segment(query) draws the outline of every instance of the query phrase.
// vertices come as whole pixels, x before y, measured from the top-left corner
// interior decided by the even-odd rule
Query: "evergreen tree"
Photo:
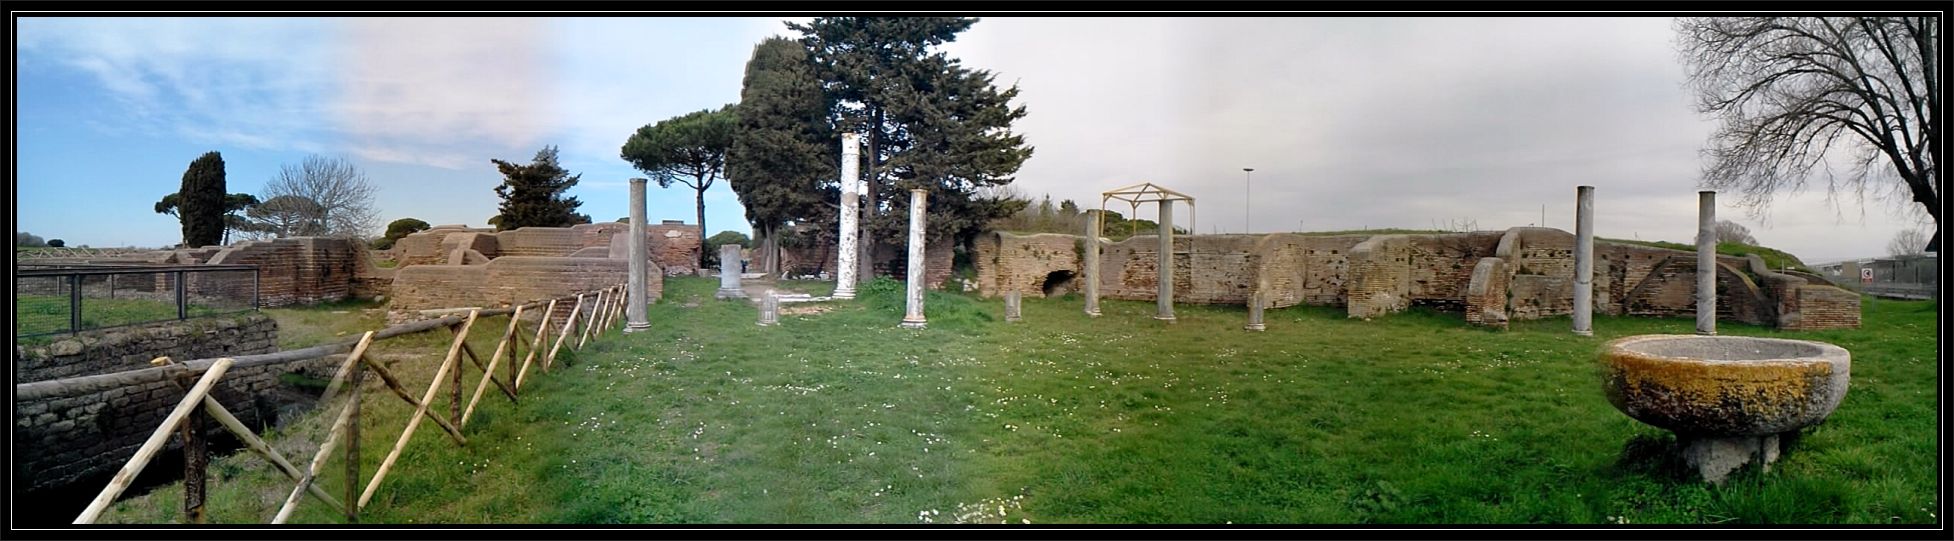
[[[177,211],[181,221],[184,247],[193,248],[219,244],[224,236],[226,210],[225,205],[226,191],[224,163],[218,151],[210,151],[191,162],[183,176],[177,203]]]
[[[576,197],[563,195],[565,191],[577,184],[581,175],[572,175],[558,163],[558,149],[554,146],[548,146],[538,151],[530,164],[522,165],[491,158],[506,179],[494,189],[502,201],[499,214],[489,221],[498,231],[526,227],[566,227],[576,224],[581,216],[583,223],[589,223],[588,217],[574,212],[582,204]]]
[[[831,223],[835,212],[828,207],[839,197],[834,185],[838,153],[827,120],[828,112],[820,81],[799,42],[773,36],[759,43],[746,67],[737,122],[726,158],[727,181],[742,203],[754,231],[755,263],[761,272],[779,272],[778,252],[781,228],[788,223]]]
[[[989,71],[968,69],[936,48],[978,21],[970,18],[877,18],[833,17],[789,26],[800,32],[824,82],[832,122],[842,129],[862,131],[868,135],[865,237],[893,244],[906,237],[908,189],[919,188],[929,190],[929,237],[965,242],[993,219],[1009,215],[1015,208],[1002,199],[981,197],[986,188],[1004,185],[1034,150],[1009,130],[1011,122],[1025,116],[1025,109],[1008,104],[1017,94],[1016,86],[999,91]],[[887,205],[876,201],[881,193],[889,194]]]
[[[728,105],[716,111],[703,110],[643,126],[627,139],[621,150],[621,157],[648,175],[663,188],[669,188],[674,182],[683,184],[695,190],[698,226],[706,232],[704,194],[724,172],[726,155],[731,145],[734,128],[738,121],[734,105]],[[701,263],[706,261],[702,252]]]

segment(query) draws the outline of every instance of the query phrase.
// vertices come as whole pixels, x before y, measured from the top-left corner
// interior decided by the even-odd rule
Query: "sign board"
[[[1862,268],[1860,271],[1862,282],[1867,283],[1871,283],[1874,278],[1874,272],[1872,268]]]

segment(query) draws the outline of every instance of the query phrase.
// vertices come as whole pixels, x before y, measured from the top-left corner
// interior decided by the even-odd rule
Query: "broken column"
[[[1716,246],[1717,240],[1715,230],[1715,191],[1700,191],[1699,196],[1699,229],[1697,239],[1697,278],[1696,297],[1697,335],[1716,336]]]
[[[1085,313],[1089,316],[1096,317],[1100,315],[1098,294],[1100,259],[1099,237],[1101,220],[1100,210],[1088,210],[1086,214],[1087,220],[1085,230],[1083,265],[1085,300]]]
[[[1005,322],[1015,322],[1021,320],[1021,293],[1016,290],[1010,290],[1005,293],[1004,301],[1005,303]]]
[[[841,190],[837,264],[836,262],[836,286],[832,294],[833,299],[854,299],[857,277],[858,228],[859,134],[845,132],[842,136]]]
[[[720,246],[721,285],[714,298],[721,299],[746,298],[741,286],[741,261],[740,253],[741,247],[737,244],[728,243]]]
[[[1175,321],[1172,304],[1173,284],[1173,237],[1172,200],[1160,200],[1159,204],[1158,263],[1158,285],[1157,300],[1158,312],[1155,318],[1170,323]]]
[[[757,324],[760,326],[775,326],[778,322],[778,308],[779,302],[778,297],[773,290],[767,290],[761,302]]]
[[[924,314],[925,218],[927,191],[923,189],[912,189],[911,193],[907,280],[907,312],[900,325],[905,328],[922,329],[927,325]]]
[[[1248,322],[1245,326],[1245,330],[1258,332],[1266,329],[1264,322],[1264,309],[1266,301],[1265,293],[1259,289],[1252,294],[1248,304]]]
[[[1575,261],[1573,301],[1573,333],[1582,336],[1592,336],[1593,286],[1593,186],[1577,186]]]
[[[648,301],[646,227],[646,189],[648,180],[644,178],[631,178],[629,182],[629,252],[627,302],[626,312],[627,322],[623,332],[630,333],[649,330],[646,307]]]

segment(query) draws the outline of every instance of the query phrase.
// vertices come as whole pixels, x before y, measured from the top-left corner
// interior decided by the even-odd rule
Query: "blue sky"
[[[17,230],[94,246],[160,246],[180,239],[178,221],[152,212],[153,202],[176,190],[188,162],[210,149],[223,153],[229,191],[256,193],[282,166],[314,153],[351,158],[380,189],[376,201],[382,223],[404,217],[481,226],[496,213],[498,174],[489,158],[526,162],[544,145],[559,145],[563,163],[583,179],[570,193],[584,201],[581,210],[604,222],[627,215],[625,179],[643,175],[618,157],[618,149],[636,126],[737,100],[744,62],[760,38],[787,31],[778,20],[748,19],[71,19],[20,20]],[[694,192],[681,186],[662,190],[653,185],[648,202],[650,218],[695,221]],[[707,194],[710,228],[746,230],[737,199],[721,180]]]
[[[1462,220],[1492,230],[1538,223],[1571,230],[1574,186],[1596,185],[1598,236],[1690,242],[1694,234],[1701,147],[1714,124],[1693,111],[1667,17],[1566,18],[1294,18],[985,18],[944,49],[1019,89],[1030,114],[1014,126],[1038,150],[1017,175],[1017,191],[1095,205],[1101,191],[1145,180],[1196,196],[1199,233],[1440,226]],[[779,18],[136,18],[30,19],[18,20],[17,230],[94,246],[160,246],[178,241],[179,223],[151,211],[154,201],[176,190],[186,165],[207,150],[224,153],[230,191],[257,193],[281,166],[314,153],[351,158],[380,188],[376,203],[382,223],[404,217],[481,227],[496,213],[499,177],[489,159],[528,161],[544,145],[558,145],[565,165],[583,179],[571,192],[599,222],[626,216],[626,179],[642,174],[618,157],[619,146],[640,125],[737,101],[744,64],[759,39],[790,34]],[[1745,224],[1763,242],[1813,262],[1880,255],[1895,231],[1921,226],[1921,213],[1877,198],[1828,200],[1823,179],[1754,213],[1726,193],[1718,215]],[[709,230],[747,230],[737,200],[722,180],[706,194]],[[692,191],[652,187],[649,218],[694,221]]]

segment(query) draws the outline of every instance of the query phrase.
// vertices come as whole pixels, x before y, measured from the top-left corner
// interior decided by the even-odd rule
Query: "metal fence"
[[[259,308],[259,274],[256,265],[186,265],[180,266],[81,264],[34,265],[16,263],[16,338],[78,333],[82,331],[253,311]]]
[[[1840,262],[1816,266],[1820,275],[1840,286],[1876,296],[1911,299],[1930,299],[1938,296],[1939,263],[1936,255],[1916,255]]]

